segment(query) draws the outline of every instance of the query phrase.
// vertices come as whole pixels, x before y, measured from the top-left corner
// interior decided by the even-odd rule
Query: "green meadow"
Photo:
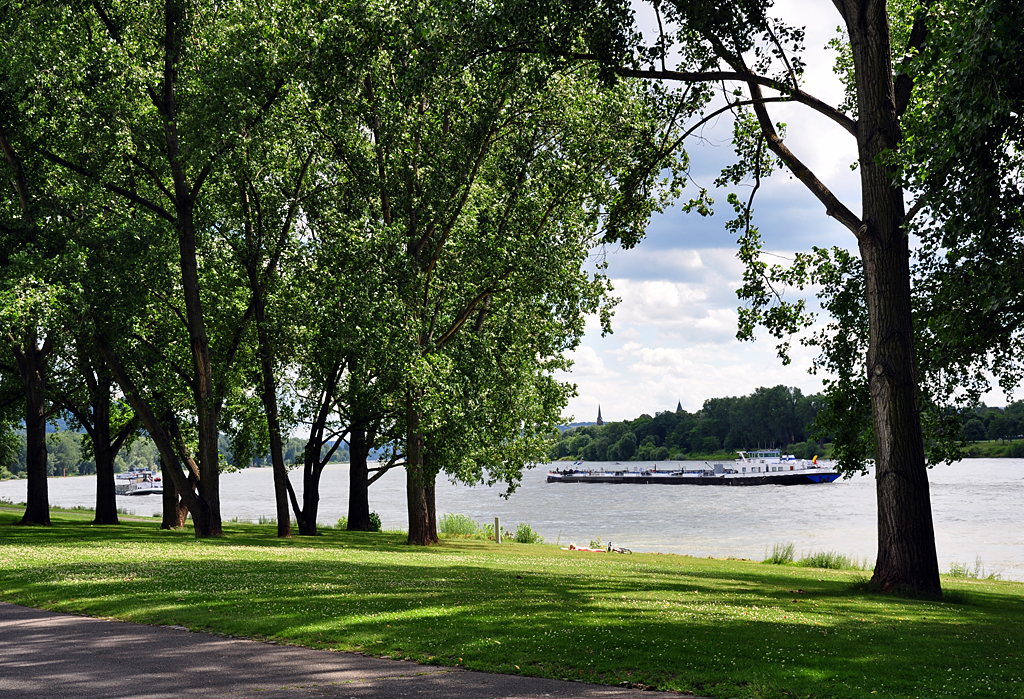
[[[316,538],[276,539],[274,526],[226,523],[223,539],[197,541],[190,532],[160,532],[156,520],[127,521],[118,527],[91,526],[89,513],[54,513],[52,528],[19,527],[17,509],[0,511],[0,600],[46,609],[151,624],[181,625],[194,630],[487,671],[689,692],[718,698],[861,697],[1024,697],[1024,583],[962,578],[944,578],[945,600],[938,601],[877,594],[866,589],[867,572],[652,554],[601,554],[561,551],[557,546],[456,539],[431,548],[412,548],[396,533],[363,534],[329,529]]]

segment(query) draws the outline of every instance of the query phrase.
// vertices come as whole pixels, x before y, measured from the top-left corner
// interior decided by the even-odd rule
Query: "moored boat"
[[[138,495],[163,494],[162,477],[147,469],[132,469],[123,473],[115,474],[115,492],[119,495]]]

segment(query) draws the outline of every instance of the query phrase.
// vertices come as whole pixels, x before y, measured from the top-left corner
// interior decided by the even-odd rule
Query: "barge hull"
[[[816,473],[793,473],[778,472],[771,473],[731,476],[695,476],[649,475],[581,474],[548,474],[547,483],[650,484],[718,486],[794,485],[804,485],[818,483],[830,483],[838,478],[840,474],[832,472]]]

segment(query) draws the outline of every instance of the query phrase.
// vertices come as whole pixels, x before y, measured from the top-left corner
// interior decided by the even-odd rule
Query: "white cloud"
[[[604,360],[592,346],[582,345],[573,352],[569,354],[574,363],[572,373],[574,379],[583,379],[613,375],[614,372],[609,371],[605,364]]]
[[[807,394],[821,390],[820,379],[805,372],[810,363],[810,354],[802,348],[795,348],[793,365],[784,367],[775,355],[774,344],[769,342],[741,343],[734,340],[730,342],[711,342],[693,346],[651,345],[630,342],[619,347],[593,351],[614,358],[618,371],[573,373],[572,380],[578,384],[580,396],[571,402],[570,410],[578,420],[593,420],[599,403],[606,420],[631,419],[641,414],[673,409],[679,400],[687,411],[699,411],[705,399],[733,395],[747,395],[757,387],[778,385],[797,386]]]

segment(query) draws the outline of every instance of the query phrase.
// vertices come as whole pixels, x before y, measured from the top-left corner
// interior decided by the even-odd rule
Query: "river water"
[[[456,486],[440,477],[436,493],[438,513],[463,513],[483,523],[500,516],[503,529],[514,530],[517,523],[527,522],[550,542],[588,544],[593,538],[638,551],[762,559],[775,543],[794,543],[798,554],[829,549],[873,562],[876,552],[876,509],[873,476],[858,477],[829,484],[801,486],[711,487],[668,485],[547,484],[546,466],[526,472],[522,486],[507,500],[501,498],[502,488]],[[974,459],[957,464],[936,466],[929,472],[936,540],[941,570],[945,573],[954,561],[973,567],[979,558],[987,573],[998,573],[1005,579],[1024,580],[1024,459]],[[222,512],[225,519],[256,520],[274,515],[272,470],[265,468],[222,474]],[[393,469],[370,488],[370,507],[379,513],[385,528],[407,528],[404,470]],[[322,476],[319,522],[332,524],[347,511],[348,465],[330,465]],[[93,505],[96,492],[93,475],[49,480],[50,503],[56,506]],[[144,517],[161,511],[159,496],[119,496],[119,506]],[[0,482],[0,497],[17,502],[25,501],[26,484],[24,480]],[[293,471],[293,484],[300,489],[302,479]],[[630,462],[629,467],[645,468],[654,464]]]

